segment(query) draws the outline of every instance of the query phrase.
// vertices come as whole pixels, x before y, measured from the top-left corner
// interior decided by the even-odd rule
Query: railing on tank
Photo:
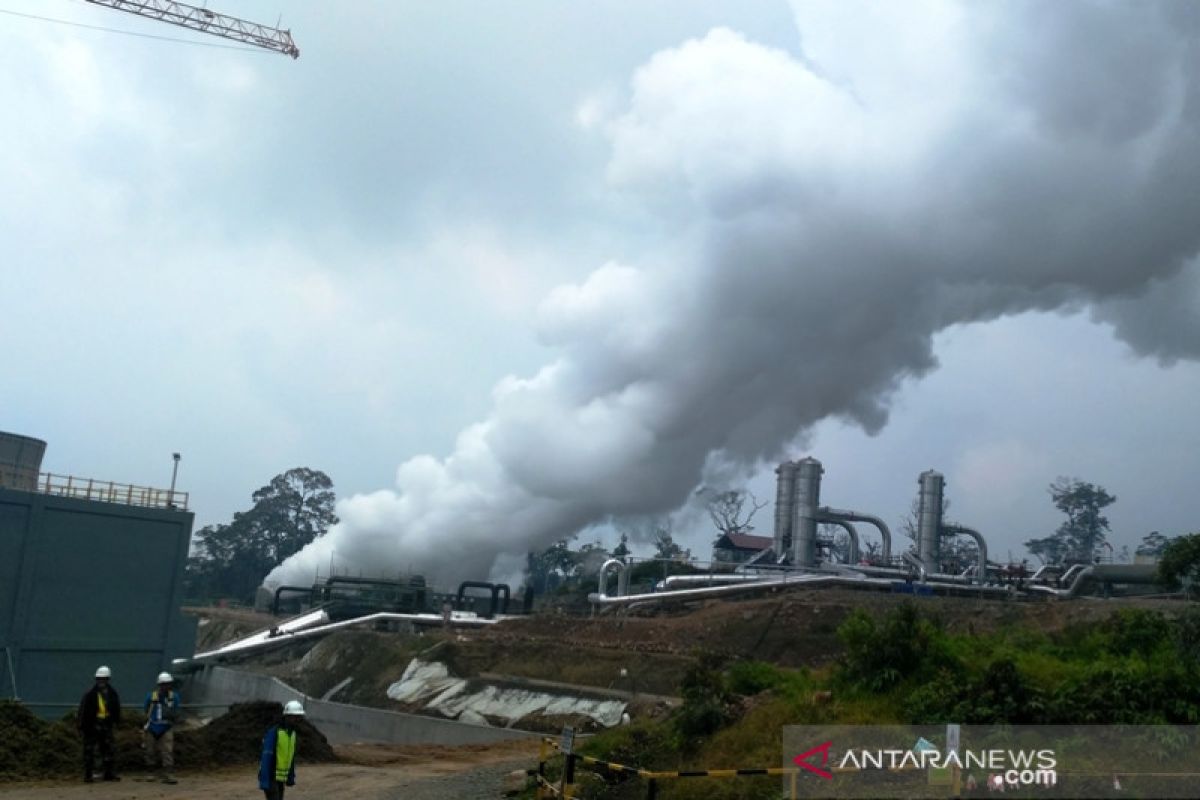
[[[152,508],[187,510],[189,493],[119,483],[50,473],[39,473],[35,491],[50,495]]]

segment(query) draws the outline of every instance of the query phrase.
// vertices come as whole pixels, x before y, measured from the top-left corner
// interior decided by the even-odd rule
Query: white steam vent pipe
[[[976,541],[978,552],[977,568],[975,577],[977,583],[982,584],[986,583],[987,577],[988,551],[986,541],[978,531],[961,525],[953,524],[942,525],[941,531],[946,535],[963,534],[971,537]]]
[[[621,559],[611,558],[603,563],[599,571],[598,586],[598,593],[600,597],[607,597],[607,591],[608,569],[615,568],[617,572],[617,598],[628,594],[628,566]]]
[[[890,561],[892,551],[890,530],[884,521],[879,517],[861,512],[824,507],[819,509],[817,518],[821,521],[836,524],[841,524],[847,522],[860,522],[872,525],[879,531],[882,540],[881,557],[885,563]]]

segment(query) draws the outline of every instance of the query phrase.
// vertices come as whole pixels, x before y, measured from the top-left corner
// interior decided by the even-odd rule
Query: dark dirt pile
[[[39,719],[21,704],[10,700],[0,700],[0,782],[41,778],[66,777],[82,771],[82,740],[76,731],[73,713],[55,723]],[[255,702],[235,705],[225,714],[202,728],[178,731],[175,736],[176,765],[186,769],[258,763],[262,739],[267,729],[279,721],[282,709],[279,703]],[[142,770],[141,727],[144,720],[140,713],[127,711],[116,734],[117,772]],[[299,724],[298,759],[300,763],[330,762],[338,760],[327,739],[306,720]]]
[[[194,766],[223,765],[258,762],[260,756],[262,739],[267,729],[280,721],[282,709],[280,704],[271,702],[254,702],[235,705],[224,715],[214,720],[204,727],[193,731],[184,731],[177,738],[177,750],[179,757],[184,755],[180,740],[186,740],[186,746],[193,751],[189,756],[197,759]],[[337,758],[326,737],[305,719],[298,724],[298,759],[302,762],[335,762]]]
[[[81,744],[72,727],[61,723],[48,723],[38,718],[24,706],[12,700],[0,700],[0,781],[66,774],[81,769]]]

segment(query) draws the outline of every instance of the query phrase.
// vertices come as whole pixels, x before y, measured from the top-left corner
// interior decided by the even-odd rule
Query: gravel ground
[[[364,800],[490,800],[503,797],[509,773],[527,769],[536,764],[537,746],[526,743],[507,744],[490,747],[413,749],[378,747],[355,752],[358,763],[300,765],[297,785],[287,791],[287,800],[327,800],[336,796]],[[251,767],[227,768],[211,771],[181,771],[178,785],[170,786],[146,780],[144,775],[127,774],[121,782],[85,784],[81,782],[52,781],[0,783],[0,796],[6,800],[249,800],[263,795],[257,789],[256,770]]]

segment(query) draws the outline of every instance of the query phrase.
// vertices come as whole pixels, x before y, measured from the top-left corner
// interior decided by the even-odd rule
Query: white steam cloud
[[[1138,351],[1165,360],[1200,357],[1200,260],[1200,5],[1189,3],[864,4],[836,0],[795,6],[803,57],[759,45],[725,28],[657,54],[634,75],[627,103],[599,122],[592,104],[588,120],[611,138],[610,182],[664,215],[678,243],[653,263],[604,265],[581,283],[551,292],[541,310],[538,332],[559,357],[530,378],[506,378],[495,390],[492,414],[463,431],[449,457],[416,456],[399,467],[395,488],[349,499],[338,505],[342,523],[273,572],[271,580],[303,581],[332,561],[369,573],[413,567],[440,581],[510,573],[526,552],[610,517],[659,513],[679,507],[712,467],[754,466],[777,458],[786,444],[823,417],[839,415],[874,431],[886,423],[888,399],[900,380],[935,368],[930,338],[945,326],[1026,311],[1086,307]]]

